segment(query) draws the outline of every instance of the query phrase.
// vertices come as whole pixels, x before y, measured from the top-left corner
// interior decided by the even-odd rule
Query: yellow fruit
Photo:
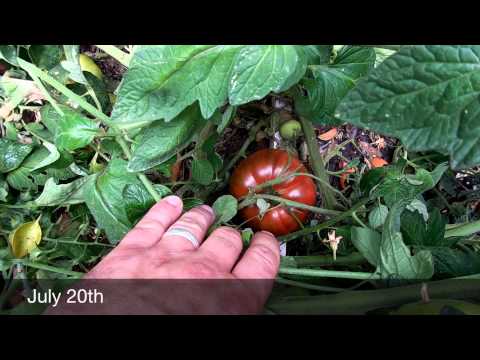
[[[12,251],[13,255],[17,258],[22,258],[30,253],[34,249],[37,247],[41,240],[42,236],[42,232],[41,228],[39,224],[39,218],[35,221],[33,221],[22,224],[19,226],[9,234],[9,241]]]
[[[480,305],[463,301],[451,299],[435,299],[425,303],[421,302],[408,304],[402,306],[390,314],[395,315],[431,315],[454,314],[476,315],[480,315]]]
[[[91,73],[99,79],[102,79],[103,75],[99,67],[98,66],[91,58],[84,54],[80,54],[79,56],[79,60],[80,66],[82,71]]]

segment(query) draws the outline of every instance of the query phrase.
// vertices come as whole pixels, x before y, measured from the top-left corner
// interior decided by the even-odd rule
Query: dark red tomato
[[[286,173],[300,172],[307,173],[306,169],[299,159],[282,150],[274,149],[263,149],[252,154],[242,161],[234,171],[230,180],[230,192],[237,198],[247,195],[249,190],[264,182],[272,180]],[[256,230],[266,230],[278,236],[290,233],[301,227],[295,217],[302,222],[306,221],[309,211],[281,206],[266,212],[261,220],[259,216],[259,209],[255,204],[241,210],[240,214],[246,220],[250,220],[247,224]],[[314,205],[316,201],[316,187],[312,179],[306,176],[296,176],[284,182],[273,186],[271,194],[290,200],[310,205]],[[261,192],[268,193],[268,189],[263,188]],[[272,203],[271,207],[276,206]]]

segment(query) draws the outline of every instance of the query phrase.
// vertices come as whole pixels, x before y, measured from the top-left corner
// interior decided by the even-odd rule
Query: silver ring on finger
[[[183,228],[170,228],[165,235],[174,235],[182,237],[190,242],[195,248],[199,248],[200,244],[200,242],[194,234],[188,230]]]

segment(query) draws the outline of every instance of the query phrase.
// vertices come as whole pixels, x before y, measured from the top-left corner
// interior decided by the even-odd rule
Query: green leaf
[[[34,168],[36,168],[50,156],[50,153],[48,149],[44,147],[42,147],[34,150],[22,163],[20,167],[11,172],[7,176],[7,181],[12,188],[22,191],[29,190],[35,186],[30,176],[31,176]]]
[[[393,206],[390,210],[384,225],[382,235],[382,239],[380,247],[380,261],[377,269],[386,279],[391,277],[410,280],[417,279],[430,279],[434,273],[433,260],[431,253],[425,250],[420,251],[412,256],[408,247],[404,244],[402,235],[400,231],[400,217],[408,202],[404,201],[400,201]]]
[[[50,177],[45,183],[44,188],[40,196],[32,202],[37,206],[63,206],[82,203],[85,202],[84,191],[87,186],[88,182],[94,180],[94,176],[90,175],[78,179],[68,184],[56,184],[55,179]]]
[[[90,72],[83,72],[83,74],[88,83],[91,87],[95,94],[101,106],[103,112],[106,113],[110,111],[111,109],[110,99],[108,95],[107,89],[104,81],[98,78]],[[76,83],[69,86],[72,91],[78,95],[83,95],[88,92],[87,86],[79,83]],[[90,94],[86,95],[86,101],[93,106],[97,106],[94,100]]]
[[[480,164],[480,145],[477,141],[480,135],[479,117],[480,109],[480,45],[418,45],[404,47],[383,62],[342,101],[337,110],[337,116],[357,126],[390,136],[398,137],[410,151],[424,151],[433,150],[450,155],[452,168],[457,169],[469,167]]]
[[[236,198],[230,195],[224,195],[220,197],[213,203],[212,208],[214,209],[217,219],[216,223],[226,223],[232,219],[237,213],[238,202]]]
[[[333,50],[333,45],[307,45],[303,47],[307,57],[307,61],[308,65],[313,65],[328,64],[331,58]]]
[[[225,111],[221,116],[221,120],[218,124],[217,131],[218,134],[221,134],[230,123],[236,115],[237,108],[238,107],[229,105]]]
[[[419,168],[414,175],[407,175],[399,173],[398,169],[392,168],[386,170],[386,175],[380,184],[373,189],[370,195],[372,198],[383,197],[386,204],[389,207],[401,200],[410,201],[414,200],[419,195],[428,190],[432,189],[437,183],[447,167],[445,163],[439,164],[432,172]],[[415,179],[415,183],[411,181]]]
[[[142,184],[129,184],[124,188],[123,193],[127,215],[131,223],[136,223],[156,202],[155,200],[145,188]],[[167,187],[163,185],[159,184],[155,184],[154,186],[157,191],[162,198],[167,195],[171,194],[171,190]]]
[[[289,45],[266,45],[260,46],[245,46],[240,50],[235,63],[229,89],[229,100],[232,105],[240,105],[255,100],[262,99],[272,91],[278,93],[286,90],[299,81],[306,71],[306,58],[301,48]]]
[[[55,145],[50,143],[46,141],[45,141],[41,144],[48,150],[49,154],[35,165],[31,170],[32,171],[42,168],[54,163],[58,160],[59,160],[61,156]]]
[[[158,165],[169,159],[192,141],[200,128],[206,123],[201,117],[198,106],[194,105],[186,109],[178,116],[170,122],[161,121],[157,121],[142,130],[135,140],[137,144],[133,151],[132,157],[128,165],[128,171],[133,172],[143,171],[149,169]]]
[[[382,238],[381,234],[368,228],[352,226],[351,229],[351,238],[352,242],[355,247],[367,260],[371,265],[376,266],[379,264],[380,248]]]
[[[425,221],[423,216],[416,211],[404,211],[401,217],[401,231],[404,237],[405,242],[407,245],[426,246],[432,246],[436,247],[441,246],[451,246],[455,241],[449,241],[448,239],[444,239],[446,222],[443,218],[439,210],[435,208],[428,216],[428,221]]]
[[[416,211],[420,214],[421,214],[424,220],[424,221],[428,221],[429,215],[428,216],[428,211],[426,206],[425,203],[417,199],[414,199],[411,203],[407,205],[406,209],[413,212]]]
[[[371,48],[347,46],[340,51],[332,64],[311,66],[311,76],[304,78],[301,83],[307,93],[307,97],[299,92],[294,93],[296,111],[302,116],[315,122],[335,124],[339,121],[333,118],[334,111],[339,103],[356,84],[357,80],[364,76],[373,68],[375,61],[375,51]]]
[[[33,63],[38,67],[42,69],[49,70],[53,68],[59,64],[61,60],[63,55],[63,51],[60,45],[31,45],[28,50],[28,51]]]
[[[214,169],[212,165],[208,160],[204,159],[194,159],[192,162],[192,180],[202,185],[207,185],[211,184],[214,178]]]
[[[72,151],[84,147],[93,141],[94,137],[98,134],[99,130],[98,125],[92,120],[85,117],[66,106],[60,105],[61,110],[65,113],[62,117],[51,105],[47,105],[41,108],[42,121],[45,125],[54,135],[54,140],[59,150],[63,150]]]
[[[69,72],[69,77],[76,82],[81,84],[88,85],[88,82],[85,77],[80,65],[79,60],[79,45],[63,45],[66,60],[62,61],[61,65],[65,70]]]
[[[441,278],[465,276],[480,273],[480,255],[472,251],[465,251],[443,247],[435,248],[431,250],[434,260],[435,270],[435,274]]]
[[[19,167],[23,160],[30,154],[33,149],[33,146],[29,144],[24,144],[4,138],[0,138],[0,173],[6,173],[11,171]]]
[[[6,181],[1,177],[0,178],[0,202],[6,202],[6,199],[8,195],[8,185]]]
[[[384,223],[388,215],[388,207],[382,204],[378,204],[369,214],[368,219],[370,227],[374,229],[381,227]]]
[[[195,198],[191,197],[193,198],[184,198],[183,201],[183,210],[186,211],[190,210],[195,207],[204,204],[204,202],[200,199]]]
[[[18,66],[17,57],[17,50],[15,45],[0,45],[0,59],[2,59],[13,65]]]
[[[300,79],[306,68],[306,60],[302,49],[289,45],[152,45],[137,47],[131,60],[129,69],[125,75],[119,90],[117,101],[112,112],[112,120],[120,124],[145,123],[162,119],[168,122],[175,117],[188,106],[198,100],[203,117],[207,119],[211,117],[217,108],[225,104],[228,99],[232,105],[240,105],[266,96],[270,91],[279,92],[285,90]]]
[[[90,211],[94,217],[99,228],[104,229],[110,243],[115,244],[120,241],[131,228],[132,224],[128,217],[125,207],[125,200],[123,196],[123,190],[128,184],[141,185],[135,174],[130,173],[126,170],[127,162],[120,159],[112,159],[103,173],[92,175],[95,176],[94,181],[89,181],[84,190],[85,201]]]

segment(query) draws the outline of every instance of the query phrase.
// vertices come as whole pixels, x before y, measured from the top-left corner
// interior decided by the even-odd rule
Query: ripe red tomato
[[[274,149],[263,149],[252,154],[242,161],[234,171],[230,180],[230,192],[237,198],[247,195],[249,190],[264,182],[272,180],[287,173],[301,172],[306,173],[306,169],[299,159],[282,150]],[[259,216],[259,208],[255,205],[251,205],[240,210],[240,215],[246,220],[250,220],[247,224],[256,230],[266,230],[278,236],[286,234],[301,228],[295,217],[304,222],[308,215],[308,211],[295,208],[287,208],[283,206],[276,207],[277,204],[271,204],[275,209],[267,211],[261,220]],[[272,194],[290,200],[310,205],[314,205],[316,201],[316,187],[312,179],[306,176],[297,176],[273,186]],[[262,189],[263,194],[272,190]]]

